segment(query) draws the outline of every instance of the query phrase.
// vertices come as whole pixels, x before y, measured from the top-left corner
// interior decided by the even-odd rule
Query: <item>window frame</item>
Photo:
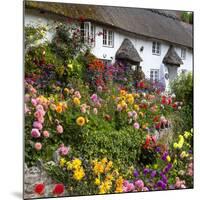
[[[161,43],[157,41],[153,41],[152,44],[152,55],[155,55],[160,56],[161,54]]]
[[[103,47],[105,47],[114,48],[114,32],[113,31],[109,29],[103,28],[103,39],[102,43]],[[104,33],[105,31],[106,33],[107,34]],[[111,44],[108,43],[111,42]],[[111,32],[111,36],[110,34]]]
[[[90,45],[91,47],[95,47],[96,37],[95,39],[96,28],[94,24],[89,21],[87,21],[82,23],[81,24],[81,31],[82,35],[81,35],[83,39],[84,44]],[[91,42],[91,39],[93,39],[93,42]]]
[[[150,70],[150,81],[154,82],[158,82],[160,79],[160,73],[159,75],[160,70],[158,69],[153,68],[151,69]],[[151,74],[153,74],[153,78],[151,78]],[[156,73],[154,72],[157,72],[157,80],[156,77]]]

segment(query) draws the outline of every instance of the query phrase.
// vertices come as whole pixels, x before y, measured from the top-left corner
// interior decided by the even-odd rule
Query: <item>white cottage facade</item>
[[[91,49],[92,53],[97,57],[109,63],[114,63],[116,59],[116,53],[125,39],[129,39],[142,60],[139,64],[144,72],[146,77],[152,80],[161,81],[167,86],[170,80],[173,80],[179,72],[192,71],[193,65],[192,29],[190,25],[186,25],[190,28],[190,30],[181,24],[183,23],[169,15],[163,15],[162,12],[158,13],[152,13],[156,20],[161,16],[161,20],[165,20],[169,23],[177,24],[177,27],[173,27],[171,31],[169,30],[165,37],[165,31],[170,27],[164,27],[164,24],[154,24],[155,27],[146,27],[151,30],[149,35],[142,32],[131,32],[130,30],[134,29],[134,25],[137,28],[136,22],[126,22],[127,28],[121,28],[120,24],[118,28],[115,24],[114,26],[104,19],[104,23],[91,17],[86,18],[80,28],[84,28],[84,36],[87,41],[87,37],[94,37],[94,42]],[[50,8],[49,10],[41,4],[39,4],[35,7],[30,3],[25,10],[24,25],[37,25],[39,24],[53,26],[57,23],[62,22],[66,22],[66,13],[62,14],[54,13]],[[179,41],[179,37],[178,35],[174,38],[168,34],[178,34],[173,30],[180,29],[180,26],[185,32],[180,33],[183,39]],[[47,33],[47,39],[51,40],[55,32],[52,30]],[[164,33],[162,37],[161,33],[157,38],[154,32],[158,25],[158,30]],[[140,23],[140,30],[142,26],[147,26],[148,21],[145,21],[145,16],[141,26],[141,21],[137,21]],[[148,14],[152,15],[151,10],[147,11],[143,9],[140,14],[142,15],[144,11],[144,16]],[[166,58],[168,52],[173,45],[173,53]],[[116,14],[109,13],[114,18],[112,19],[115,23],[114,15]],[[129,15],[131,15],[131,7],[128,9]],[[120,17],[120,9],[118,9],[118,17]],[[64,5],[63,10],[67,9],[66,4]],[[99,37],[97,33],[103,33]],[[132,12],[136,12],[136,9],[133,9]],[[76,10],[76,5],[72,8]],[[80,4],[76,14],[80,9]],[[123,15],[124,10],[121,10]],[[111,8],[115,10],[115,7]],[[173,21],[177,20],[177,22]]]

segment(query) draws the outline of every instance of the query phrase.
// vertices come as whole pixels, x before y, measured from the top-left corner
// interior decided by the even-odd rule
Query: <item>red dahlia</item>
[[[53,191],[52,191],[54,195],[61,195],[64,191],[64,185],[62,184],[56,184],[54,187]]]
[[[40,195],[42,195],[45,191],[45,185],[42,183],[38,183],[40,184],[36,184],[34,188],[34,192]]]

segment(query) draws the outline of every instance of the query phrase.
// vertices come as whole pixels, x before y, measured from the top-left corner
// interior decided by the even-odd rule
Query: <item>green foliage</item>
[[[177,100],[182,101],[183,101],[183,105],[180,111],[175,113],[178,116],[175,116],[176,121],[180,122],[174,125],[175,131],[175,133],[179,133],[184,131],[185,130],[190,130],[193,126],[193,77],[191,72],[188,73],[184,73],[178,76],[171,84],[171,89],[173,93],[175,93]]]
[[[181,20],[187,23],[193,24],[193,13],[191,12],[182,12],[181,16]]]
[[[66,64],[70,60],[71,60],[79,54],[84,47],[87,48],[87,45],[84,44],[79,30],[78,30],[76,26],[71,27],[67,25],[63,24],[60,24],[56,29],[56,33],[54,38],[52,41],[52,48],[56,54],[60,56]]]
[[[126,127],[122,129],[119,131],[113,130],[109,130],[109,128],[104,127],[104,129],[98,129],[84,133],[84,137],[81,145],[77,144],[74,148],[75,154],[80,155],[85,159],[89,160],[96,157],[100,158],[107,157],[114,162],[119,169],[126,169],[126,166],[130,166],[137,163],[139,158],[140,152],[140,147],[144,141],[145,135],[142,131],[136,130],[131,127]]]
[[[24,32],[25,30],[25,49],[33,45],[35,45],[39,44],[40,40],[45,38],[46,33],[47,29],[43,26],[38,26],[36,27],[29,25],[27,27],[26,25]]]
[[[187,72],[189,73],[182,73],[173,81],[172,82],[170,86],[171,86],[171,88],[172,92],[176,94],[176,96],[177,100],[182,101],[186,104],[190,104],[191,105],[193,101],[193,77],[191,72]]]

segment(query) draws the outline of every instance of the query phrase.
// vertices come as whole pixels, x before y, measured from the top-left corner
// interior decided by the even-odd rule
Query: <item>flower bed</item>
[[[73,57],[72,51],[69,57],[65,53],[63,61],[60,57],[63,51],[59,51],[59,56],[51,49],[60,48],[54,44],[46,44],[28,51],[26,59],[29,66],[25,80],[25,162],[29,169],[33,169],[40,163],[40,170],[48,174],[50,181],[37,176],[30,183],[27,189],[31,197],[40,197],[85,195],[143,191],[188,188],[193,187],[193,176],[192,131],[173,132],[173,126],[178,130],[179,125],[175,123],[172,116],[179,116],[184,105],[181,100],[177,101],[175,95],[166,94],[145,80],[138,82],[137,89],[131,80],[121,80],[126,74],[120,71],[120,81],[118,78],[119,70],[115,65],[107,67],[99,60],[95,58],[89,58],[82,53]],[[172,136],[166,144],[162,139],[168,137],[168,132],[172,132]],[[25,180],[29,184],[30,174],[25,176]],[[30,76],[34,67],[37,75]],[[36,62],[35,55],[40,59]]]

